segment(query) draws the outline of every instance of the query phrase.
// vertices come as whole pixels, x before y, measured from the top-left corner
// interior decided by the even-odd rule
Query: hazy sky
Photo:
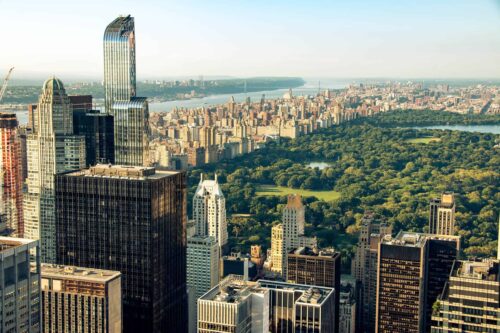
[[[9,66],[15,66],[18,77],[56,75],[65,78],[77,76],[101,79],[103,70],[102,51],[102,35],[107,24],[120,14],[130,14],[135,17],[137,44],[137,70],[139,79],[194,75],[271,76],[336,77],[340,78],[363,77],[423,77],[500,78],[500,0],[383,1],[257,0],[185,0],[179,1],[115,0],[0,0],[0,78]]]

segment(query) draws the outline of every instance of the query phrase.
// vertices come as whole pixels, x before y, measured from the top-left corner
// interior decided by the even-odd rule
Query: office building
[[[339,317],[339,311],[341,266],[340,253],[336,252],[332,249],[323,249],[319,251],[317,249],[313,249],[306,247],[300,247],[289,252],[287,256],[287,272],[286,276],[289,283],[309,285],[334,288],[335,292],[334,298],[335,308],[335,319],[336,326],[334,331],[338,333]]]
[[[266,288],[262,288],[256,283],[248,282],[236,276],[228,276],[226,279],[222,280],[220,284],[203,295],[198,301],[198,319],[197,321],[198,333],[260,333],[269,332],[269,326],[270,292]]]
[[[56,195],[58,250],[57,257],[60,264],[118,271],[122,272],[123,323],[124,332],[164,332],[168,330],[174,332],[187,332],[186,257],[186,173],[160,171],[147,167],[98,165],[85,170],[56,175]]]
[[[340,288],[339,315],[339,333],[356,333],[356,304],[355,289],[352,285],[348,284],[342,283]]]
[[[198,333],[248,332],[257,333],[302,332],[333,333],[335,324],[334,311],[333,288],[311,286],[264,280],[253,282],[246,281],[240,276],[231,275],[222,280],[219,285],[213,288],[199,299],[198,308]]]
[[[219,271],[220,249],[218,244],[212,236],[199,237],[196,236],[187,238],[187,284],[189,300],[189,318],[190,332],[196,332],[196,319],[197,299],[219,283]]]
[[[0,233],[7,231],[14,236],[22,238],[24,233],[23,204],[22,189],[23,184],[21,154],[21,144],[18,129],[18,122],[15,114],[0,113],[0,214],[5,216],[6,226],[0,226]]]
[[[54,174],[70,170],[77,170],[85,167],[85,140],[83,136],[73,135],[73,120],[70,101],[62,82],[58,79],[52,78],[45,81],[36,110],[37,127],[33,134],[27,136],[28,178],[27,182],[28,188],[24,198],[25,238],[40,239],[41,256],[43,262],[54,263],[56,250],[55,231],[55,209]]]
[[[366,212],[362,218],[358,244],[352,264],[351,269],[352,274],[356,281],[357,311],[357,327],[359,331],[371,333],[375,331],[376,309],[376,295],[377,281],[378,259],[379,242],[384,236],[392,234],[392,228],[379,219],[371,212]]]
[[[114,127],[113,116],[94,110],[73,110],[73,122],[75,134],[81,135],[85,137],[86,155],[86,166],[93,166],[99,163],[107,163],[114,164]]]
[[[442,293],[434,304],[433,308],[431,333],[442,333],[461,332],[465,333],[482,332],[500,332],[500,265],[498,260],[487,259],[483,261],[455,261],[450,276],[449,280],[443,289]]]
[[[122,333],[122,310],[121,287],[121,272],[50,264],[41,264],[41,270],[42,332],[47,333],[76,332],[101,333]]]
[[[136,78],[135,33],[134,18],[130,16],[120,16],[110,23],[105,30],[103,39],[104,53],[104,74],[105,108],[106,112],[112,115],[114,120],[114,141],[115,149],[114,156],[116,164],[129,165],[149,165],[148,149],[149,127],[149,117],[148,104],[146,98],[136,96]]]
[[[36,333],[41,333],[40,285],[40,265],[39,242],[35,240],[21,239],[23,238],[0,237],[0,332],[11,333],[17,332]]]
[[[270,313],[271,323],[270,327],[266,332],[278,333],[285,332],[302,332],[331,333],[335,332],[336,321],[335,314],[335,290],[332,288],[288,283],[276,281],[259,280],[258,283],[260,287],[269,289],[270,293]]]
[[[243,279],[248,281],[253,280],[257,278],[258,271],[256,265],[253,263],[248,255],[237,252],[238,253],[232,253],[227,256],[223,256],[221,260],[222,272],[222,278],[231,275],[239,275],[243,277]]]
[[[196,233],[201,236],[212,236],[222,249],[220,253],[224,252],[227,242],[228,237],[226,215],[225,199],[215,174],[215,180],[204,180],[202,175],[194,196],[192,210],[196,228]]]
[[[455,221],[455,205],[454,194],[451,192],[446,192],[441,195],[441,198],[435,198],[430,201],[429,229],[429,233],[433,234],[448,235],[454,235]]]
[[[460,247],[459,237],[453,236],[414,233],[401,231],[394,239],[387,234],[379,244],[378,274],[377,283],[376,332],[426,332],[430,330],[432,307],[448,278],[454,261],[458,255]]]

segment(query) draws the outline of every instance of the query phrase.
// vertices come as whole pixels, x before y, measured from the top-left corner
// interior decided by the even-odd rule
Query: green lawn
[[[424,138],[420,138],[408,139],[407,142],[415,144],[420,144],[420,143],[424,144],[428,144],[432,142],[440,142],[441,140],[441,138],[435,137],[422,137]]]
[[[299,194],[304,197],[312,196],[325,201],[333,201],[339,199],[341,195],[339,192],[333,191],[315,191],[299,189],[295,189],[291,188],[272,185],[262,185],[258,187],[257,194],[259,196],[284,196],[290,194]]]

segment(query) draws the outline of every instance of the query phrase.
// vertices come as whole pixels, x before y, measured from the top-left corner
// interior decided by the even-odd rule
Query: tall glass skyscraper
[[[108,25],[105,31],[103,40],[104,48],[104,72],[105,106],[106,112],[113,115],[114,123],[115,163],[123,165],[148,165],[147,153],[149,130],[149,122],[148,106],[146,98],[136,97],[136,71],[134,18],[130,16],[120,16]]]
[[[127,101],[136,96],[136,71],[135,48],[135,37],[134,18],[130,16],[120,16],[110,23],[107,27],[104,34],[104,78],[105,100],[105,108],[108,113],[112,113],[112,104],[116,101]]]

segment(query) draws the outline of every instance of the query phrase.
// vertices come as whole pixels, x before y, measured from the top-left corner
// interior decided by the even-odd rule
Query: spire
[[[203,173],[201,173],[200,178],[200,185],[203,181]]]
[[[218,182],[217,178],[217,175],[215,172],[215,180],[214,178],[216,184]]]

